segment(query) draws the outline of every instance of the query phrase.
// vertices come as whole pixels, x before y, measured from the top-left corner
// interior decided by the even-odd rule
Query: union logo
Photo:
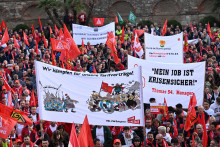
[[[164,47],[164,46],[166,42],[164,40],[160,40],[159,44],[160,42],[160,47]]]

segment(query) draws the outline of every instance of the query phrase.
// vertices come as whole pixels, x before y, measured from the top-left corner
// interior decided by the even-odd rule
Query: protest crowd
[[[115,35],[118,62],[111,56],[111,49],[105,44],[91,45],[87,41],[78,46],[80,54],[69,61],[65,61],[65,55],[58,51],[52,49],[52,45],[51,38],[63,40],[66,32],[66,27],[62,29],[58,29],[48,24],[42,27],[41,25],[33,27],[29,30],[25,30],[13,31],[7,28],[3,20],[0,30],[1,33],[0,38],[2,43],[0,53],[0,89],[1,113],[6,113],[5,105],[13,109],[17,109],[23,112],[22,115],[26,115],[26,118],[31,120],[32,124],[22,124],[18,121],[6,139],[0,138],[0,147],[32,147],[36,146],[43,147],[68,147],[72,127],[71,123],[56,122],[44,121],[39,119],[39,114],[35,70],[34,60],[35,60],[74,71],[89,73],[105,73],[119,71],[127,69],[127,56],[130,55],[135,57],[145,59],[145,54],[139,57],[134,50],[134,45],[135,29],[144,31],[138,36],[141,45],[144,50],[144,32],[159,36],[170,36],[183,32],[183,36],[187,36],[187,40],[197,39],[196,44],[186,44],[188,49],[184,51],[183,59],[185,64],[206,61],[206,73],[203,105],[195,106],[196,114],[196,120],[186,132],[185,125],[187,118],[187,109],[183,109],[182,104],[177,103],[176,107],[172,107],[167,104],[167,111],[157,115],[151,114],[150,108],[145,110],[145,127],[111,126],[90,126],[92,141],[95,147],[142,147],[146,145],[148,147],[199,147],[203,146],[212,147],[220,147],[220,88],[220,29],[215,22],[213,26],[206,25],[204,26],[200,23],[192,22],[191,26],[187,25],[180,27],[168,26],[164,34],[163,28],[153,24],[149,26],[146,25],[142,28],[129,22],[125,24],[123,28],[118,24],[116,24]],[[76,132],[78,136],[82,128],[82,124],[75,124]],[[149,103],[157,103],[157,98],[150,98]],[[85,21],[79,16],[79,24],[84,24]],[[9,39],[5,42],[5,33],[7,30]],[[72,28],[68,32],[72,37]],[[66,26],[72,26],[67,23]]]

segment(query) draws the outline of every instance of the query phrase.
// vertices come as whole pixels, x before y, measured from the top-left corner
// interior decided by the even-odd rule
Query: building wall
[[[219,16],[217,12],[212,12],[213,2],[215,0],[98,0],[98,1],[93,14],[94,17],[105,17],[105,23],[107,23],[114,20],[114,16],[118,11],[123,19],[127,21],[129,11],[132,11],[137,17],[137,22],[141,20],[150,20],[157,23],[164,23],[165,19],[175,19],[183,24],[191,23],[189,22],[194,21],[198,21],[204,17],[210,15],[216,17],[219,21]],[[30,26],[32,23],[36,25],[38,24],[38,16],[40,16],[43,24],[48,21],[48,17],[44,10],[37,8],[38,3],[39,5],[39,0],[0,0],[0,13],[1,11],[0,20],[4,19],[8,27],[14,27],[18,24],[24,23]]]

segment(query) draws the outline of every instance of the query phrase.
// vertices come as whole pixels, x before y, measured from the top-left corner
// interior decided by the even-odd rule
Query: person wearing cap
[[[21,147],[22,144],[22,140],[19,138],[18,137],[15,141],[15,147]]]
[[[113,147],[122,147],[121,144],[121,143],[120,139],[115,139],[113,145]]]

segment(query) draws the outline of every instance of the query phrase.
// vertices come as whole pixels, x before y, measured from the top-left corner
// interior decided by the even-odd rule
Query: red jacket
[[[25,135],[29,135],[31,140],[33,139],[36,134],[37,130],[36,132],[36,128],[33,127],[33,129],[30,133],[28,126],[27,126],[23,128],[21,134],[22,140],[24,136]]]
[[[34,147],[36,145],[34,143],[30,141],[29,147]],[[26,147],[25,143],[24,143],[20,146],[22,147]]]

